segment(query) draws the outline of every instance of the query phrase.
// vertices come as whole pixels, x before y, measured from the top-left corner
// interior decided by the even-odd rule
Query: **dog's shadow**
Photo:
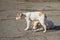
[[[60,29],[60,25],[55,25],[54,29],[53,27],[52,30],[59,31]]]
[[[50,29],[47,29],[47,32],[59,31],[60,29],[60,25],[55,25],[55,27]],[[42,31],[40,30],[36,32]]]
[[[47,30],[49,31],[47,32],[52,32],[59,31],[60,29],[60,25],[55,25],[55,27]]]

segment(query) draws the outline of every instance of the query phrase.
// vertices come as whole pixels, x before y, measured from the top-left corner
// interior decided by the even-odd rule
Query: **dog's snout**
[[[18,20],[18,18],[15,19]]]

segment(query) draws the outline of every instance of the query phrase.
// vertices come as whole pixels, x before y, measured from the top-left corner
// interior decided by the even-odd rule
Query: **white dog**
[[[35,25],[36,29],[35,31],[42,30],[43,30],[43,28],[40,22],[38,21],[33,21],[32,23],[34,27]],[[54,28],[54,23],[50,20],[46,20],[45,24],[46,24],[47,27],[45,28],[48,29]]]
[[[43,26],[44,30],[43,32],[46,32],[46,27],[45,22],[47,18],[45,13],[41,12],[29,12],[23,13],[20,11],[19,11],[16,17],[16,20],[21,19],[24,15],[27,23],[27,28],[26,26],[25,30],[28,30],[30,25],[30,21],[33,21],[38,20],[41,24]],[[33,28],[34,29],[36,29],[35,25]]]

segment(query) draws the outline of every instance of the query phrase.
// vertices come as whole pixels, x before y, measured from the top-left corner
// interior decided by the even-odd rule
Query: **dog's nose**
[[[21,17],[16,17],[16,21],[17,20],[21,19]]]
[[[15,19],[18,20],[18,18]]]

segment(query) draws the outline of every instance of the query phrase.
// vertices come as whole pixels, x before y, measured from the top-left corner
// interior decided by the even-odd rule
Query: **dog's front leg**
[[[26,26],[25,30],[28,30],[30,25],[30,21],[29,18],[25,18],[27,23],[27,28]]]

